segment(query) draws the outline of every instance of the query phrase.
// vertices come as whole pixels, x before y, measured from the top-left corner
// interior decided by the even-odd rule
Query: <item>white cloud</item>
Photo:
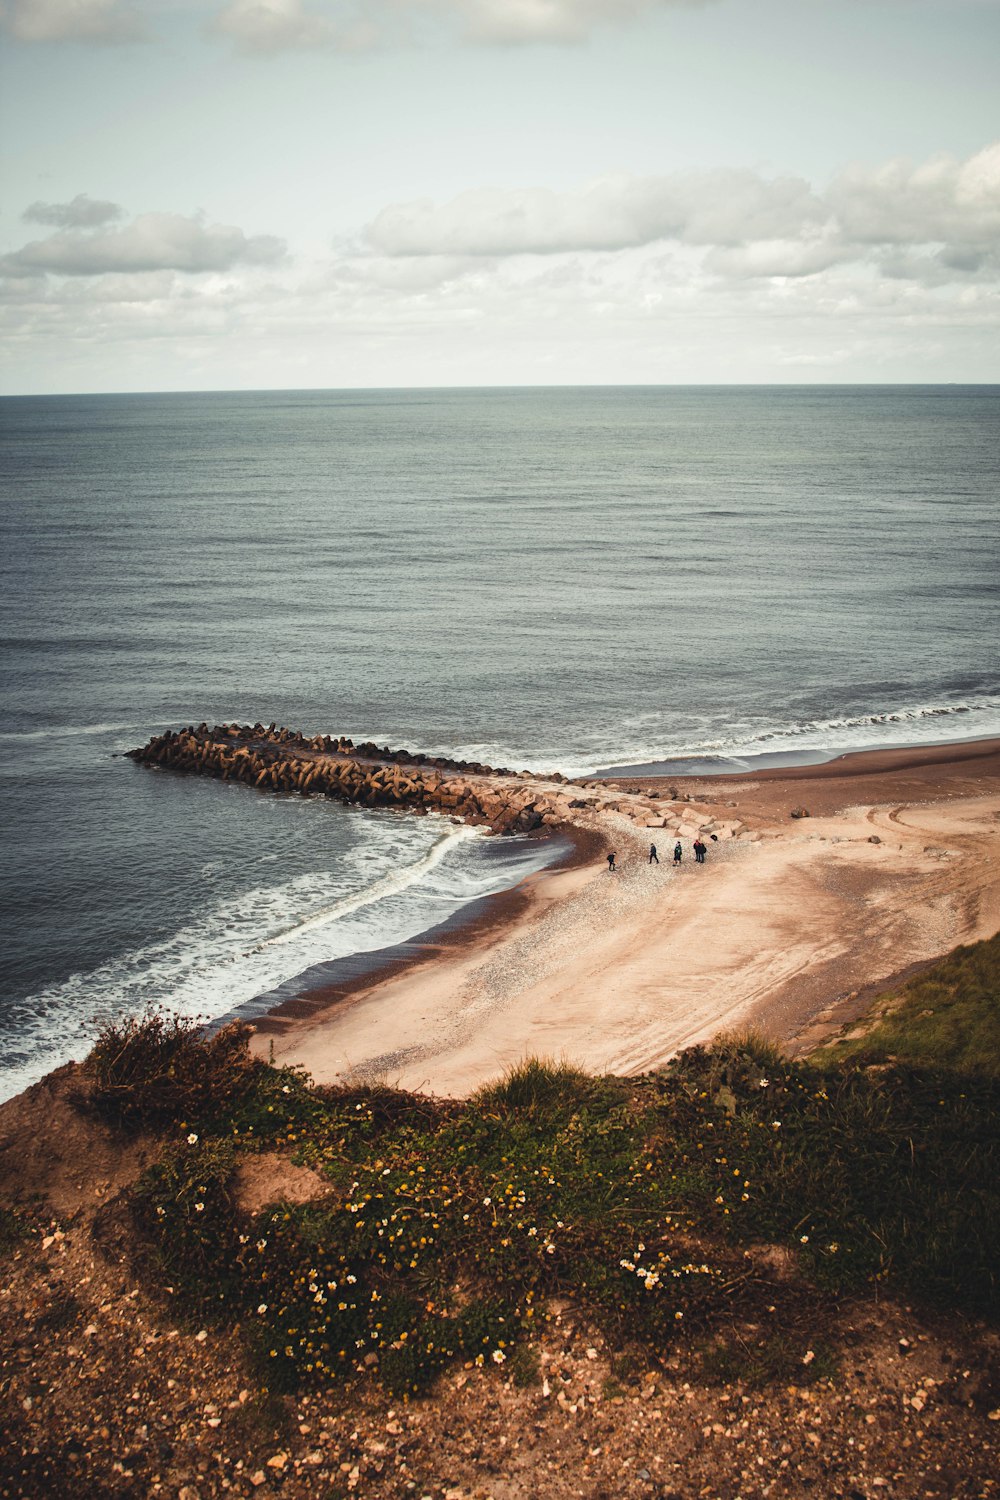
[[[232,0],[210,23],[210,32],[231,40],[240,51],[262,54],[326,45],[334,42],[335,32],[329,18],[306,8],[300,0]]]
[[[844,246],[836,240],[823,234],[795,239],[759,239],[745,245],[714,247],[707,256],[704,263],[707,270],[722,277],[748,278],[807,277],[828,270],[844,259]]]
[[[123,212],[120,206],[107,200],[95,200],[84,194],[78,194],[68,203],[51,203],[36,201],[27,208],[21,216],[25,221],[49,225],[61,228],[93,228],[112,222],[120,218]]]
[[[941,154],[920,165],[896,159],[874,168],[853,167],[841,172],[823,192],[797,177],[768,179],[749,171],[715,171],[655,178],[605,177],[569,193],[540,188],[471,190],[442,205],[423,199],[385,207],[363,230],[363,240],[378,256],[510,256],[622,250],[659,242],[709,247],[708,267],[719,275],[742,277],[811,276],[840,263],[870,262],[896,277],[915,276],[935,281],[992,274],[1000,248],[1000,143],[963,161]]]
[[[699,0],[440,0],[441,7],[452,14],[462,33],[471,40],[512,44],[539,42],[571,42],[583,40],[601,25],[625,25],[643,13],[667,4],[699,3]]]
[[[871,265],[837,265],[817,276],[781,280],[719,276],[706,269],[702,247],[652,245],[614,252],[439,261],[355,256],[322,266],[243,270],[192,277],[167,272],[66,278],[38,277],[8,284],[2,323],[17,359],[19,388],[81,389],[408,385],[779,380],[826,370],[840,380],[996,379],[1000,298],[991,286],[940,287],[880,277]]]
[[[146,29],[134,0],[9,0],[0,7],[0,23],[16,40],[32,43],[62,42],[116,43],[131,42],[145,38]]]
[[[168,270],[191,273],[227,270],[238,264],[267,265],[281,259],[285,251],[284,242],[272,236],[247,237],[241,229],[231,226],[205,224],[201,218],[162,213],[146,213],[121,229],[87,233],[70,230],[28,244],[4,258],[0,265],[8,275],[19,276],[51,273],[63,276],[95,276],[113,272],[129,273]]]
[[[319,262],[279,261],[280,242],[190,218],[151,213],[121,227],[64,229],[8,256],[0,310],[17,362],[19,388],[116,388],[646,381],[753,381],[795,378],[995,380],[1000,376],[1000,257],[996,233],[995,147],[960,161],[934,157],[930,166],[894,163],[843,172],[826,188],[735,172],[660,179],[605,179],[576,194],[464,194],[444,215],[427,204],[380,214],[382,244],[372,237]],[[889,194],[898,212],[887,212],[879,191]]]
[[[749,239],[782,237],[818,220],[821,211],[806,182],[795,177],[767,181],[748,171],[717,171],[657,178],[604,177],[575,192],[559,193],[543,188],[468,191],[440,207],[427,199],[391,206],[380,212],[364,231],[365,240],[380,253],[396,255],[450,254],[471,255],[549,254],[569,250],[617,250],[667,239],[693,244],[739,244]]]
[[[846,169],[835,178],[825,197],[847,239],[860,244],[953,243],[986,245],[995,243],[1000,235],[1000,143],[994,143],[962,163],[943,152],[916,166],[904,159],[894,159],[875,169],[856,167]]]
[[[579,42],[602,26],[625,26],[644,13],[660,7],[702,5],[712,0],[229,0],[208,25],[211,33],[231,41],[239,51],[261,55],[314,47],[330,47],[344,51],[408,45],[442,27],[473,43],[512,44]]]

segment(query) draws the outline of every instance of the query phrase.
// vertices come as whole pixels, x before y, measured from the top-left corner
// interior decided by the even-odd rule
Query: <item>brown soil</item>
[[[787,1256],[763,1245],[746,1261],[760,1296],[752,1320],[693,1336],[652,1365],[604,1342],[573,1306],[555,1305],[533,1346],[501,1368],[456,1367],[427,1398],[400,1403],[375,1385],[296,1398],[269,1396],[253,1376],[237,1334],[190,1326],[172,1311],[170,1291],[137,1261],[125,1194],[155,1143],[124,1140],[77,1110],[80,1071],[67,1067],[0,1109],[0,1202],[34,1212],[35,1227],[0,1253],[4,1334],[0,1372],[0,1496],[50,1500],[141,1500],[158,1494],[188,1500],[227,1496],[464,1500],[606,1500],[816,1496],[952,1500],[995,1495],[1000,1427],[1000,1340],[988,1327],[871,1298],[836,1304],[794,1278]],[[254,1204],[279,1188],[306,1197],[314,1185],[275,1152],[246,1168],[242,1188]],[[780,1375],[762,1386],[743,1380],[762,1342],[784,1351]],[[731,1352],[723,1359],[714,1347],[721,1337]]]

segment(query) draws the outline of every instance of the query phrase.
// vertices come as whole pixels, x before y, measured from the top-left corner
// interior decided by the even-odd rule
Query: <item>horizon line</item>
[[[52,399],[122,397],[151,397],[171,395],[209,396],[228,395],[407,393],[469,393],[521,391],[646,390],[787,390],[791,391],[840,390],[937,390],[942,389],[987,390],[1000,389],[1000,380],[953,380],[935,381],[860,381],[856,380],[779,382],[775,381],[751,381],[733,382],[699,381],[652,382],[644,381],[592,382],[572,382],[439,385],[370,385],[207,387],[170,387],[135,390],[85,390],[0,392],[0,400]]]

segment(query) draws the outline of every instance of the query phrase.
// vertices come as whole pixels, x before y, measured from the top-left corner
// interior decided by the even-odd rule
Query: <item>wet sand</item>
[[[678,870],[669,861],[675,835],[666,829],[638,827],[622,815],[587,813],[570,863],[532,876],[429,945],[413,944],[389,967],[330,993],[319,992],[266,1017],[255,1045],[281,1062],[302,1064],[319,1083],[378,1079],[440,1095],[464,1095],[527,1055],[564,1059],[594,1072],[636,1073],[662,1064],[678,1050],[728,1029],[755,1026],[796,1052],[805,1050],[864,1008],[870,996],[898,976],[963,943],[991,935],[1000,928],[1000,740],[863,752],[818,764],[712,777],[617,777],[622,788],[677,789],[688,800],[673,807],[690,831],[709,821],[720,831],[703,867],[693,862],[690,833],[682,835],[685,856]],[[620,869],[609,875],[603,854],[614,845]],[[661,865],[646,861],[650,839],[657,842]],[[811,816],[790,818],[801,805]]]

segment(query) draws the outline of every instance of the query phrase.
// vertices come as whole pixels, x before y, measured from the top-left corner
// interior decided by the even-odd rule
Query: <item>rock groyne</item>
[[[669,830],[689,837],[698,832],[737,836],[743,825],[720,827],[709,808],[693,807],[689,796],[675,798],[686,805],[680,810],[663,793],[621,788],[617,783],[582,779],[572,782],[559,773],[543,774],[427,755],[329,735],[309,736],[277,725],[201,724],[154,736],[145,746],[128,752],[130,758],[143,764],[224,780],[236,780],[263,791],[326,797],[369,808],[402,808],[418,815],[435,812],[502,834],[521,834],[592,823],[595,812],[626,815],[636,827]]]
[[[197,725],[153,737],[146,745],[129,753],[130,759],[184,773],[238,780],[262,790],[324,796],[370,808],[404,808],[415,813],[439,812],[505,834],[526,833],[572,821],[568,815],[573,806],[589,806],[559,774],[548,777],[400,750],[323,735],[310,736],[273,725]]]

